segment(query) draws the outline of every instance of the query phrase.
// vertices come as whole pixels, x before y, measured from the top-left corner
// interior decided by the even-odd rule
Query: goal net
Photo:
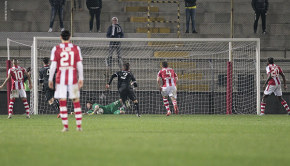
[[[156,80],[158,71],[161,70],[161,61],[167,61],[170,67],[174,69],[178,76],[178,86],[177,101],[181,114],[223,114],[227,113],[246,114],[253,114],[259,112],[260,88],[260,77],[259,79],[260,66],[259,55],[260,57],[259,39],[158,39],[136,38],[118,39],[96,38],[72,38],[72,42],[80,47],[82,52],[84,69],[84,86],[81,92],[81,99],[82,109],[86,110],[86,101],[91,99],[95,103],[106,105],[120,99],[117,88],[117,80],[114,80],[110,90],[105,89],[106,84],[113,73],[120,70],[120,65],[125,62],[129,62],[131,67],[131,71],[137,79],[138,87],[135,91],[139,103],[142,114],[165,114],[166,112],[161,95],[158,88]],[[41,114],[54,113],[49,107],[38,83],[38,71],[42,66],[42,59],[50,56],[51,51],[54,46],[60,43],[59,38],[43,37],[35,37],[33,42],[32,61],[32,74],[35,88],[31,94],[33,109],[36,114]],[[132,108],[125,113],[134,113]],[[71,110],[72,104],[70,103],[69,110]]]

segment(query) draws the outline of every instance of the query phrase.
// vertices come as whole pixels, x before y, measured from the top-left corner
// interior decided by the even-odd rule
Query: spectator
[[[100,17],[102,6],[102,0],[87,0],[86,3],[88,9],[90,14],[90,20],[89,24],[90,28],[90,32],[94,31],[93,30],[93,25],[94,17],[96,17],[96,24],[97,32],[100,32]]]
[[[192,26],[192,33],[197,33],[195,25],[195,21],[196,9],[196,0],[185,0],[186,16],[186,32],[184,33],[189,33],[189,26],[190,20],[191,18]]]
[[[75,1],[78,1],[78,9],[81,10],[82,10],[82,0],[74,0],[74,9],[76,10],[77,9],[76,5],[77,7],[77,2]]]
[[[255,35],[257,32],[257,30],[259,18],[261,15],[262,23],[262,28],[263,32],[261,33],[266,34],[266,17],[268,9],[269,4],[268,1],[269,0],[252,0],[252,5],[254,12],[255,10],[255,14],[254,31]]]
[[[123,38],[124,36],[124,34],[121,27],[118,23],[118,19],[117,17],[113,17],[112,20],[112,24],[113,25],[109,26],[106,37],[109,38]],[[109,51],[109,55],[107,59],[107,66],[110,67],[111,67],[112,59],[112,57],[115,49],[117,51],[118,61],[118,63],[121,70],[122,68],[122,59],[121,55],[120,50],[121,43],[120,42],[112,41],[110,42]]]
[[[56,14],[57,12],[59,16],[60,26],[61,31],[62,31],[66,30],[64,29],[63,20],[63,7],[65,4],[65,0],[49,0],[51,7],[51,14],[50,23],[50,27],[48,31],[48,32],[52,32],[52,30]]]

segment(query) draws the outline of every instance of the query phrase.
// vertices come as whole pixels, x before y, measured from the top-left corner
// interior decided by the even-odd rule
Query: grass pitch
[[[232,165],[261,165],[265,166],[270,165],[290,165],[290,117],[285,115],[269,115],[261,117],[253,115],[234,115],[230,116],[220,115],[183,115],[167,117],[163,115],[143,115],[140,119],[133,115],[119,115],[121,116],[108,115],[84,116],[83,123],[83,132],[76,132],[75,127],[75,121],[72,115],[69,120],[70,131],[66,133],[61,133],[62,126],[60,119],[56,119],[56,115],[34,116],[30,119],[26,119],[23,115],[13,116],[13,119],[6,119],[8,116],[0,116],[0,166],[49,166],[66,165],[75,166],[98,165],[102,166],[106,165],[119,166],[149,166],[156,165],[161,166],[180,165],[184,166],[201,165],[220,165],[225,166]]]

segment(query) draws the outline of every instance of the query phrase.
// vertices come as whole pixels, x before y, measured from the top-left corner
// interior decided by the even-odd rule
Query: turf
[[[56,119],[55,116],[34,116],[30,119],[26,119],[23,115],[13,116],[13,119],[6,119],[7,116],[0,116],[0,166],[29,166],[33,165],[44,166],[68,165],[73,166],[89,165],[136,166],[136,165],[145,166],[157,165],[159,166],[182,165],[186,166],[193,165],[220,165],[224,166],[233,165],[261,165],[265,166],[270,165],[289,165],[290,161],[290,117],[283,115],[269,115],[261,117],[253,115],[235,115],[231,116],[219,115],[185,115],[165,117],[164,115],[143,115],[140,119],[132,115],[117,116],[111,115],[85,116],[83,122],[83,132],[77,132],[75,129],[75,120],[70,116],[70,131],[66,133],[61,133],[62,126],[60,119]]]

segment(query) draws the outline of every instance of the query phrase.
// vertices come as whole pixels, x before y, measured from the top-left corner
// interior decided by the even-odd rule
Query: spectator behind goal
[[[196,9],[196,0],[185,0],[186,16],[186,32],[184,33],[189,33],[189,26],[190,20],[191,18],[192,26],[192,33],[197,33],[195,25],[195,21]]]
[[[62,31],[66,30],[64,29],[63,18],[63,8],[65,4],[65,0],[49,0],[51,7],[51,11],[50,24],[48,32],[52,32],[53,30],[53,26],[56,14],[58,13],[60,23],[60,27],[61,31]]]
[[[90,16],[90,20],[89,24],[90,28],[90,32],[94,31],[93,30],[93,25],[94,17],[96,17],[96,24],[97,32],[100,32],[100,18],[102,6],[102,0],[86,0],[86,4],[89,11]]]
[[[257,32],[257,30],[259,18],[261,15],[262,23],[262,28],[263,34],[266,34],[266,17],[269,5],[268,0],[252,0],[252,7],[255,12],[255,15],[254,30],[255,35]]]

